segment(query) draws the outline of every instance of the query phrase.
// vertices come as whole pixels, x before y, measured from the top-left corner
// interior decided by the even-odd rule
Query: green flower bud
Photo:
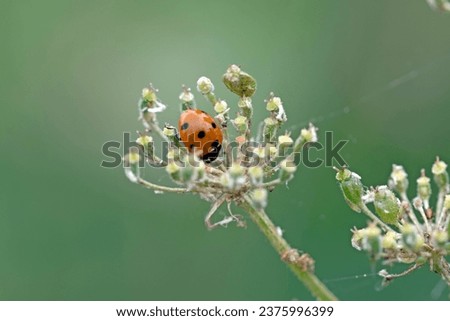
[[[406,192],[408,185],[408,181],[407,176],[408,176],[403,167],[403,166],[394,164],[393,167],[392,171],[390,176],[389,187],[394,190],[401,194]]]
[[[231,65],[223,76],[223,81],[226,87],[232,92],[241,97],[251,97],[255,93],[256,89],[256,82],[254,78],[248,74],[244,72],[236,65]]]
[[[266,142],[274,142],[276,139],[277,131],[279,127],[279,123],[276,119],[269,117],[264,120],[263,135],[265,143]]]
[[[168,173],[175,182],[179,182],[181,181],[180,172],[180,168],[176,163],[176,162],[171,161],[173,162],[169,162],[165,169],[167,173]]]
[[[336,179],[340,182],[340,186],[343,193],[345,199],[350,208],[357,212],[361,212],[361,208],[363,205],[362,197],[364,192],[363,186],[361,182],[361,177],[355,173],[352,172],[345,168],[339,170],[336,175]]]
[[[433,165],[432,168],[432,172],[434,175],[434,179],[437,185],[440,189],[443,189],[448,188],[447,187],[449,180],[448,174],[446,170],[447,166],[446,162],[440,161],[438,157],[436,161]]]
[[[388,224],[396,224],[401,216],[401,204],[399,200],[395,196],[393,192],[389,190],[387,186],[380,186],[375,190],[374,201],[374,205],[376,212],[382,221]]]

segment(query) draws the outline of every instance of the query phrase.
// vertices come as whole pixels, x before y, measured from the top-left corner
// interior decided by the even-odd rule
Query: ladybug
[[[202,110],[196,109],[189,109],[181,113],[178,124],[180,139],[191,153],[195,152],[197,156],[207,162],[211,162],[217,158],[220,151],[223,138],[222,131],[211,116]]]

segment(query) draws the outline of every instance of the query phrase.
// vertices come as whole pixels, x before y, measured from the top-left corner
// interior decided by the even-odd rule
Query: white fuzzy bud
[[[210,79],[206,77],[203,76],[199,78],[197,82],[197,89],[200,93],[205,94],[207,94],[214,91],[214,86]]]

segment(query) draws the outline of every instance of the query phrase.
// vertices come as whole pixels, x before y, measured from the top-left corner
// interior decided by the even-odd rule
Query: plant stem
[[[276,227],[267,215],[262,209],[257,209],[253,204],[250,198],[247,195],[238,205],[249,213],[250,217],[255,223],[281,257],[283,257],[288,253],[295,251],[279,233]],[[320,281],[314,273],[298,264],[284,260],[289,267],[299,280],[311,293],[315,297],[319,300],[324,300],[331,301],[338,300],[336,296]]]
[[[155,184],[138,177],[137,179],[137,183],[145,187],[156,191],[165,192],[184,193],[188,192],[188,190],[184,188],[179,188],[163,186]]]

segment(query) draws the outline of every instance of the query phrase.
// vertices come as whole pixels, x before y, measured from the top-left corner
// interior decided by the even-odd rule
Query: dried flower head
[[[182,141],[176,127],[166,124],[161,128],[158,123],[156,113],[161,111],[162,104],[157,95],[157,91],[151,85],[143,90],[139,105],[140,115],[148,131],[137,139],[138,146],[141,146],[141,154],[148,164],[156,164],[165,167],[167,173],[179,187],[160,186],[143,179],[137,165],[142,158],[134,151],[127,155],[128,165],[125,169],[128,177],[131,181],[162,192],[192,193],[211,203],[211,211],[206,215],[205,223],[208,228],[226,225],[234,221],[240,226],[244,226],[242,218],[229,211],[229,215],[217,222],[213,222],[212,217],[222,203],[238,205],[248,200],[257,208],[263,208],[267,205],[268,191],[292,179],[297,167],[294,163],[295,155],[307,143],[317,140],[316,129],[313,125],[301,130],[295,142],[290,133],[278,134],[280,128],[286,120],[286,114],[280,98],[271,93],[265,103],[269,114],[262,124],[262,137],[253,137],[251,129],[253,112],[252,97],[256,89],[256,82],[253,77],[236,65],[230,65],[223,77],[223,82],[228,89],[239,96],[234,118],[230,119],[230,108],[225,101],[216,98],[214,85],[211,79],[203,76],[198,79],[196,86],[198,90],[209,102],[215,113],[214,126],[218,126],[223,137],[219,154],[213,161],[201,159],[201,148],[186,146],[187,142]],[[181,111],[196,110],[194,95],[189,88],[184,86],[180,96]],[[155,135],[167,145],[167,157],[157,158],[154,153]],[[228,131],[230,121],[238,133],[238,138],[232,139]],[[239,141],[239,148],[233,151],[231,141]]]

